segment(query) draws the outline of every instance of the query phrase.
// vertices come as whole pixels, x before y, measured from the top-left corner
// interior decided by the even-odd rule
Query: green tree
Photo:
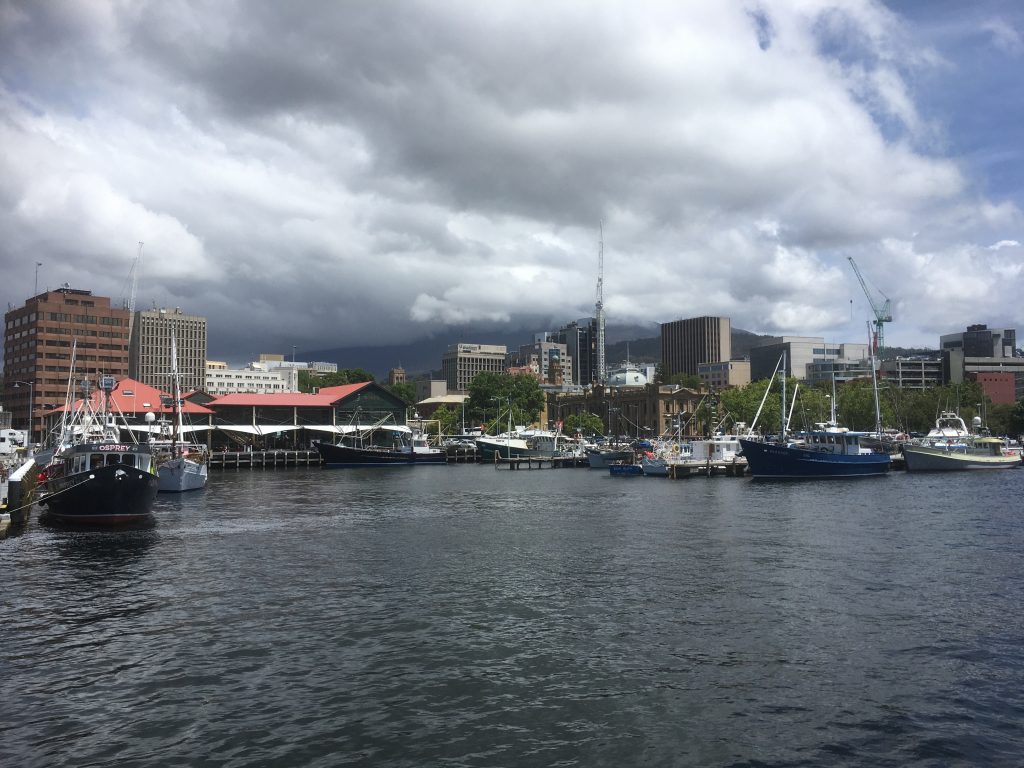
[[[579,431],[586,435],[601,434],[604,428],[602,418],[592,413],[585,412],[578,414],[573,414],[566,418],[564,430],[567,434],[573,434]]]
[[[439,421],[441,433],[447,435],[458,434],[461,428],[460,422],[461,413],[448,406],[441,406],[433,413],[432,418]]]
[[[298,375],[300,392],[312,392],[314,388],[323,388],[375,380],[374,375],[360,368],[355,369],[340,369],[336,372],[319,374],[306,370],[299,370]]]
[[[410,405],[416,403],[416,390],[415,385],[409,382],[401,382],[391,385],[385,385],[387,389]]]
[[[1017,402],[1007,419],[1007,433],[1012,436],[1024,436],[1024,399]]]
[[[705,387],[705,383],[699,375],[679,373],[672,376],[669,383],[684,387],[685,388],[699,390]]]
[[[501,432],[507,428],[508,410],[511,403],[511,419],[514,424],[524,425],[536,422],[544,406],[544,394],[535,378],[527,374],[510,375],[491,372],[482,372],[475,377],[469,387],[469,397],[466,404],[467,418],[488,425],[488,431],[492,433]]]

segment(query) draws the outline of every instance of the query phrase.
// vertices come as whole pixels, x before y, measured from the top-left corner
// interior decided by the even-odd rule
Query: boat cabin
[[[827,432],[808,432],[805,437],[803,448],[810,451],[829,453],[839,455],[857,455],[873,453],[870,449],[862,447],[859,440],[859,433],[825,431]]]

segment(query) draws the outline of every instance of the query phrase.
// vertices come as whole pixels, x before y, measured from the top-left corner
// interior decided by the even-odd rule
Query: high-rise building
[[[510,351],[506,356],[506,364],[508,368],[526,368],[537,377],[540,383],[559,386],[565,383],[565,374],[571,367],[571,361],[565,344],[547,341],[536,341],[531,344],[520,346],[517,351]]]
[[[1024,397],[1024,358],[1017,357],[1015,329],[990,329],[985,324],[970,325],[965,332],[940,336],[944,384],[956,384],[970,378],[978,381],[989,398],[995,403],[1010,404]]]
[[[91,291],[75,289],[66,284],[61,289],[43,292],[27,300],[24,306],[10,310],[5,315],[4,354],[4,406],[12,412],[14,428],[29,428],[32,411],[30,440],[37,442],[43,438],[42,412],[65,404],[74,356],[75,383],[84,378],[94,379],[100,374],[123,377],[128,375],[129,315],[128,310],[110,307],[110,298],[91,295]]]
[[[163,308],[136,312],[131,332],[129,375],[134,379],[165,392],[174,392],[172,369],[172,335],[175,342],[177,354],[177,367],[182,393],[206,387],[207,322],[205,317],[183,313],[180,308],[169,310]]]
[[[598,352],[599,342],[599,324],[597,318],[584,318],[569,323],[561,329],[538,335],[538,341],[545,341],[564,345],[571,364],[567,366],[563,361],[563,376],[568,383],[585,386],[601,383],[602,374]]]
[[[458,343],[450,346],[442,357],[442,372],[450,392],[466,392],[474,377],[482,372],[502,373],[505,369],[506,346],[502,345],[489,345]]]
[[[700,363],[727,361],[731,359],[731,323],[730,318],[704,316],[679,320],[661,324],[661,356],[664,376],[666,381],[678,374],[698,375]]]

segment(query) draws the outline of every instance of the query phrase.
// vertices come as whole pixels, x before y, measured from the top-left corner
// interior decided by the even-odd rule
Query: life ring
[[[680,450],[679,445],[675,443],[672,447],[672,453],[674,454],[678,454]]]

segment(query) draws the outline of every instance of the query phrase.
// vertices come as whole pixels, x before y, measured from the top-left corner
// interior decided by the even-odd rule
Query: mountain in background
[[[442,356],[449,346],[456,343],[499,344],[512,349],[532,342],[533,332],[524,330],[512,331],[479,330],[467,327],[439,337],[428,338],[414,343],[389,347],[353,347],[301,351],[301,360],[335,362],[341,368],[362,368],[374,374],[379,381],[385,379],[389,370],[398,367],[404,368],[409,379],[440,370]],[[635,363],[659,363],[661,358],[660,337],[657,333],[657,326],[622,325],[606,327],[606,360],[609,367],[614,367],[628,359]],[[739,358],[748,356],[751,347],[779,341],[778,337],[758,334],[734,328],[732,332],[732,357]]]

